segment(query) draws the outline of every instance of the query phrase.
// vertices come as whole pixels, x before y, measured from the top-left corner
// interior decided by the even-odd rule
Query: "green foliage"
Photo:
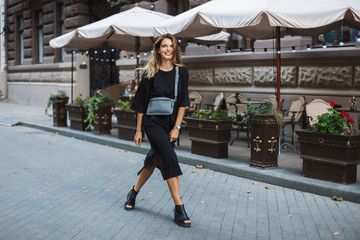
[[[260,105],[258,109],[256,109],[258,115],[259,114],[263,114],[272,113],[276,111],[277,111],[274,107],[272,103],[270,102],[264,102],[264,103]]]
[[[200,119],[205,119],[219,121],[226,120],[228,119],[227,114],[227,110],[220,110],[219,112],[213,111],[215,112],[211,112],[208,110],[203,110],[199,109],[201,110],[195,110],[193,114],[192,113],[192,117]]]
[[[119,106],[120,109],[126,111],[130,111],[131,103],[128,101],[126,101],[118,100]]]
[[[112,100],[107,94],[101,95],[99,93],[95,93],[93,96],[86,100],[85,104],[85,108],[87,111],[87,117],[84,121],[84,122],[88,122],[88,127],[87,125],[86,130],[88,130],[94,123],[96,124],[98,123],[96,119],[95,112],[95,110],[98,110],[101,103],[112,103]]]
[[[73,102],[73,104],[78,105],[84,105],[85,104],[85,100],[83,99],[82,98],[82,94],[81,94],[75,98]]]
[[[233,115],[232,113],[233,118],[233,122],[240,124],[250,122],[253,117],[257,114],[257,109],[250,103],[248,103],[243,113],[243,116],[239,119],[235,111]],[[234,117],[235,115],[235,119]]]
[[[352,134],[354,130],[352,129],[354,128],[351,123],[349,123],[346,119],[347,115],[345,112],[341,112],[341,113],[332,108],[328,108],[329,113],[325,113],[321,115],[317,116],[317,120],[312,126],[311,131],[324,134],[324,133],[337,134],[347,134],[351,135]]]
[[[238,116],[235,111],[232,114],[233,122],[238,124],[249,123],[255,115],[262,114],[270,115],[275,116],[275,117],[280,130],[281,129],[283,124],[283,118],[281,114],[274,108],[272,103],[270,102],[265,102],[262,104],[257,108],[256,108],[250,103],[248,103],[243,113],[243,116],[241,117]]]
[[[45,114],[51,117],[54,116],[50,114],[49,115],[48,110],[53,103],[57,103],[64,102],[66,97],[67,99],[68,97],[65,92],[66,91],[60,90],[59,89],[57,94],[51,94],[48,100],[46,109],[45,110]]]

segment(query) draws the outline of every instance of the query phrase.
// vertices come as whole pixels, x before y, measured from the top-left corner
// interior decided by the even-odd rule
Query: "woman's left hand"
[[[179,136],[179,129],[178,129],[174,127],[171,131],[169,135],[170,141],[171,142],[173,142],[177,140]]]

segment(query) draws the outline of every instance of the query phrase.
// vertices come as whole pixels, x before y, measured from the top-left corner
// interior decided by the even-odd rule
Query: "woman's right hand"
[[[140,131],[136,131],[136,133],[134,137],[134,141],[137,146],[140,147],[142,142],[142,137],[143,139],[142,132]]]

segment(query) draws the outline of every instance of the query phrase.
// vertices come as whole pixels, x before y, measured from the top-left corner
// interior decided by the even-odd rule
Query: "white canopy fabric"
[[[78,28],[70,32],[53,39],[50,42],[50,46],[54,48],[59,48],[64,47],[68,48],[87,49],[101,46],[105,41],[112,47],[128,51],[136,52],[136,40],[139,39],[139,47],[138,51],[142,52],[151,49],[154,42],[154,34],[153,27],[162,22],[173,17],[169,15],[141,8],[142,7],[135,7],[131,9],[111,16],[101,20]],[[224,32],[213,36],[200,38],[197,42],[205,44],[219,44],[227,41],[230,35],[230,34]]]
[[[63,47],[70,48],[87,49],[100,46],[105,42],[115,48],[136,52],[136,37],[139,37],[140,43],[139,51],[146,51],[152,48],[154,34],[153,31],[153,26],[162,22],[167,19],[171,18],[173,16],[137,7],[131,9],[111,16],[93,23],[80,27],[75,30],[53,39],[50,42],[50,46],[54,48],[59,48]]]
[[[173,34],[179,37],[195,37],[203,35],[207,35],[215,33],[225,28],[246,37],[254,39],[266,39],[275,37],[275,27],[280,27],[281,36],[287,34],[309,36],[327,32],[335,28],[342,20],[354,28],[360,29],[360,0],[258,0],[213,0],[188,11],[178,15],[154,27],[157,35],[161,35],[165,33]]]
[[[201,37],[196,37],[189,40],[192,42],[196,42],[194,43],[213,45],[222,44],[228,41],[231,34],[227,33],[228,32],[220,31],[222,32],[218,33]]]
[[[280,37],[288,34],[310,36],[327,32],[339,26],[342,21],[354,28],[360,29],[360,0],[251,0],[213,0],[195,8],[178,15],[154,27],[155,35],[161,35],[167,33],[173,34],[178,37],[184,37],[189,38],[212,34],[220,31],[225,28],[233,32],[252,39],[265,39],[277,37],[277,46],[280,51]],[[280,112],[280,95],[281,69],[280,54],[277,50],[277,99],[278,109]]]

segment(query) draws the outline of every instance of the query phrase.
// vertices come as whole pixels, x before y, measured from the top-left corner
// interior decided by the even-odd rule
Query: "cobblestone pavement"
[[[162,179],[160,173],[157,169],[137,196],[136,211],[124,211],[123,206],[127,192],[137,179],[136,173],[141,167],[145,155],[62,136],[24,127],[9,127],[0,125],[0,239],[8,240],[15,239],[102,239],[270,239],[360,239],[360,204],[334,201],[330,198],[250,180],[206,169],[198,169],[193,166],[181,164],[184,175],[180,177],[182,198],[193,226],[189,229],[179,228],[173,221],[173,203],[166,183]]]

